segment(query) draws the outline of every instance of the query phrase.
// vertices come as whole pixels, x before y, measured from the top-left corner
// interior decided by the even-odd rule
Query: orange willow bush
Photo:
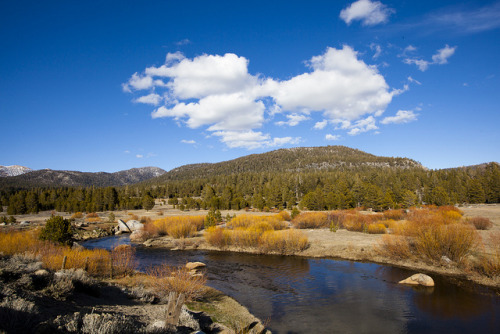
[[[479,238],[477,232],[469,225],[464,224],[460,222],[462,215],[459,209],[449,206],[444,207],[426,207],[422,209],[414,209],[409,212],[407,219],[408,221],[393,230],[394,235],[384,238],[382,242],[382,251],[391,257],[397,257],[398,249],[401,254],[408,255],[408,252],[420,258],[424,258],[434,261],[439,261],[442,256],[446,256],[452,260],[459,263],[479,244]],[[395,237],[398,241],[394,242]]]
[[[129,246],[117,246],[111,253],[105,250],[99,249],[90,250],[86,249],[74,249],[68,246],[63,246],[47,241],[38,240],[38,231],[33,230],[31,231],[0,233],[0,251],[7,255],[28,252],[40,257],[44,267],[53,270],[57,270],[61,269],[64,257],[67,257],[65,269],[78,268],[87,268],[88,273],[92,275],[108,275],[110,271],[111,258],[113,258],[113,270],[115,275],[120,275],[130,272],[135,266],[133,249]]]
[[[277,230],[285,229],[287,224],[282,221],[284,220],[280,214],[276,215],[262,216],[258,216],[252,215],[245,214],[234,217],[227,224],[227,228],[248,228],[256,224],[260,224],[267,225],[271,226],[272,229]]]
[[[220,227],[209,227],[205,232],[204,236],[206,240],[210,245],[223,249],[230,245],[231,245],[231,238],[230,231]]]
[[[156,220],[154,222],[146,224],[146,232],[153,232],[153,231],[159,235],[168,235],[174,238],[183,238],[192,237],[196,235],[196,233],[202,229],[204,225],[204,216],[173,216],[171,217],[167,217]],[[149,226],[151,223],[153,227]]]
[[[493,225],[493,224],[490,219],[483,217],[476,217],[472,218],[468,218],[466,222],[470,224],[476,228],[478,230],[485,230],[490,229]]]
[[[435,261],[439,261],[443,255],[456,262],[461,262],[470,251],[477,246],[479,241],[477,233],[472,227],[462,224],[457,224],[437,225],[437,224],[424,229],[419,229],[415,238],[415,245],[417,253]]]
[[[305,250],[309,245],[307,236],[301,231],[292,229],[291,230],[273,231],[268,231],[263,233],[259,241],[259,250],[265,253],[276,253],[286,255]]]
[[[297,228],[302,229],[326,228],[330,227],[331,220],[328,212],[302,212],[292,220],[292,224]]]
[[[349,213],[344,216],[343,223],[344,228],[349,231],[353,231],[358,232],[368,231],[369,226],[378,222],[384,217],[378,214],[371,214]]]
[[[402,209],[392,209],[394,210],[389,210],[382,212],[384,219],[389,220],[401,220],[405,218],[406,214]]]
[[[367,233],[372,234],[385,234],[386,232],[386,227],[384,224],[380,224],[374,223],[373,224],[369,224],[367,227]]]

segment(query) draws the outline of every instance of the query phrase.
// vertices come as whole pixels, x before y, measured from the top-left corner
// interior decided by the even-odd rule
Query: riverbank
[[[145,285],[146,275],[139,273],[115,279],[91,278],[82,269],[53,271],[42,269],[42,264],[37,258],[27,254],[17,254],[12,256],[0,256],[0,332],[13,333],[24,332],[51,333],[55,332],[62,333],[157,333],[161,332],[190,333],[201,331],[205,333],[237,333],[248,328],[248,333],[264,333],[265,329],[260,320],[251,315],[248,310],[233,299],[211,288],[207,288],[203,297],[199,300],[188,303],[189,307],[183,306],[178,325],[174,327],[165,326],[166,299]]]
[[[422,260],[415,257],[403,259],[396,259],[385,256],[381,249],[383,235],[349,231],[342,229],[332,232],[328,229],[306,229],[300,230],[307,235],[309,242],[309,248],[293,255],[311,258],[330,258],[355,261],[361,261],[394,266],[430,274],[437,274],[468,281],[493,288],[500,292],[500,277],[488,277],[475,272],[473,267],[444,260],[438,263]],[[469,218],[481,216],[490,219],[493,225],[489,230],[478,230],[477,232],[482,241],[483,247],[475,249],[469,257],[469,263],[473,263],[479,257],[486,254],[494,257],[495,240],[490,237],[500,232],[500,205],[475,205],[461,208],[464,213],[464,217]],[[205,240],[203,230],[195,238],[174,239],[167,236],[150,239],[144,242],[145,247],[157,247],[175,250],[188,250],[193,249],[217,251],[224,251],[260,254],[259,250],[255,248],[247,248],[230,245],[222,249],[209,245]]]

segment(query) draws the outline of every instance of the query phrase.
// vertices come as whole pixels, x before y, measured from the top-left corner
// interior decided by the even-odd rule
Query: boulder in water
[[[418,285],[426,286],[430,287],[434,286],[434,282],[432,278],[430,276],[420,273],[419,273],[399,282],[399,284]]]

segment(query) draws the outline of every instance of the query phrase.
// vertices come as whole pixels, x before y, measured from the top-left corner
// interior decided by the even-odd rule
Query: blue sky
[[[20,1],[0,2],[0,109],[3,143],[0,165],[21,165],[36,169],[49,168],[54,169],[113,172],[134,167],[157,166],[168,170],[189,163],[224,161],[245,155],[296,146],[344,145],[378,155],[410,157],[433,169],[461,166],[500,160],[499,114],[500,90],[500,1],[255,1],[251,2],[219,1]]]

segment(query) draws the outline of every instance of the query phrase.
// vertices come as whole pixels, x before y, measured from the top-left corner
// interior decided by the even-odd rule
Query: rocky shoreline
[[[242,329],[250,333],[269,333],[258,319],[251,315],[248,310],[233,299],[213,289],[209,289],[206,297],[202,300],[190,303],[189,307],[183,306],[177,327],[168,326],[165,322],[166,300],[140,285],[130,287],[120,284],[119,280],[99,280],[89,277],[82,269],[53,271],[42,269],[42,263],[30,255],[17,254],[13,256],[0,256],[0,333],[17,333],[21,332],[42,333],[205,333],[234,333]],[[232,328],[212,320],[215,316],[221,320],[221,313],[227,313],[226,323],[236,324],[238,328]],[[203,309],[210,309],[217,314],[206,313]]]

